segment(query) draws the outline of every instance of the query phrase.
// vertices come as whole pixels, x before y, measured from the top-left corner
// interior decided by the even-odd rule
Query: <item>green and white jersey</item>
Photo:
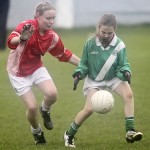
[[[118,77],[122,80],[125,80],[123,76],[123,75],[122,71],[126,70],[130,72],[131,73],[130,65],[129,65],[126,54],[126,50],[124,42],[115,35],[112,40],[110,44],[105,48],[103,47],[98,38],[99,37],[92,37],[86,41],[83,51],[83,52],[80,63],[79,64],[74,73],[79,72],[81,73],[81,79],[85,78],[87,76],[93,80],[97,81],[110,80],[114,78],[114,77]],[[112,62],[112,58],[108,58],[113,54],[117,56],[115,58]]]

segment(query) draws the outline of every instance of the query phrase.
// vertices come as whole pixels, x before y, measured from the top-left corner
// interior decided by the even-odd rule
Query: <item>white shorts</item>
[[[47,70],[45,67],[42,67],[38,69],[31,75],[29,75],[24,77],[20,77],[14,76],[10,74],[8,74],[9,76],[10,81],[12,85],[15,90],[17,95],[20,96],[24,94],[30,90],[32,86],[37,84],[43,81],[47,80],[52,79]]]
[[[100,90],[101,89],[102,90],[108,88],[113,91],[122,81],[123,83],[123,81],[116,77],[112,79],[113,80],[99,82],[91,80],[89,77],[86,77],[83,88],[83,92],[84,96],[86,96],[89,90],[92,89],[96,89]]]

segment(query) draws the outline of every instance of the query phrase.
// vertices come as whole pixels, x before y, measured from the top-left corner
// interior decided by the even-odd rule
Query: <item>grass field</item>
[[[150,104],[150,70],[149,72],[150,66],[150,52],[149,48],[150,42],[149,38],[150,32],[150,26],[119,27],[117,33],[122,38],[126,44],[129,61],[132,67],[133,76],[132,77],[132,87],[135,99],[135,118],[136,128],[144,134],[143,140],[139,143],[129,144],[126,143],[125,138],[124,117],[122,100],[115,94],[115,105],[112,111],[105,115],[101,115],[95,114],[84,123],[77,134],[75,142],[78,150],[148,150],[150,145]],[[63,134],[73,120],[76,114],[84,105],[84,98],[82,92],[83,81],[80,82],[77,91],[72,91],[73,84],[72,73],[75,67],[65,63],[61,63],[48,54],[43,57],[44,63],[53,78],[58,90],[58,100],[52,108],[52,115],[54,123],[54,129],[51,131],[47,131],[43,126],[41,116],[39,121],[42,125],[48,144],[44,146],[35,146],[32,135],[30,132],[30,127],[26,119],[24,106],[13,90],[9,82],[6,70],[6,64],[9,51],[8,48],[5,52],[0,52],[0,150],[65,150],[63,138]],[[95,31],[94,27],[89,29],[57,30],[63,41],[66,47],[71,49],[77,55],[81,57],[83,45],[89,34],[90,33]],[[42,95],[37,88],[33,88],[40,106],[42,99]]]

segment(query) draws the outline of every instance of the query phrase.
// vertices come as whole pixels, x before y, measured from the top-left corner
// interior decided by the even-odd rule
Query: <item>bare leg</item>
[[[134,99],[132,90],[130,86],[127,82],[122,82],[114,91],[123,98],[123,99],[125,106],[124,104],[124,109],[125,117],[133,117],[134,115]]]
[[[57,96],[57,90],[53,82],[53,80],[47,80],[42,82],[38,84],[37,83],[37,87],[42,91],[44,95],[44,99],[43,99],[45,106],[49,107],[49,109],[51,105],[56,102]]]
[[[86,119],[92,115],[93,111],[92,107],[91,106],[91,98],[93,94],[98,90],[96,89],[91,89],[90,92],[89,90],[86,98],[86,102],[84,107],[76,116],[73,123],[72,123],[70,127],[64,134],[65,146],[67,147],[71,147],[75,148],[74,141],[74,137],[77,132],[79,127],[83,124]]]
[[[98,90],[96,89],[91,89],[88,93],[86,98],[86,102],[84,108],[79,112],[75,118],[75,120],[74,120],[76,124],[80,126],[93,112],[93,110],[91,104],[91,98],[93,94]]]
[[[31,90],[29,91],[23,95],[22,94],[21,98],[23,101],[27,109],[26,114],[27,118],[31,125],[34,129],[38,128],[39,124],[38,126],[38,109],[36,100],[34,95],[32,91]]]
[[[55,103],[55,102],[57,98],[57,90],[53,82],[53,80],[47,80],[42,82],[38,84],[37,83],[37,87],[43,92],[44,96],[44,98],[41,106],[40,109],[41,114],[43,118],[44,126],[47,127],[45,128],[49,130],[53,129],[53,124],[50,113],[50,108],[53,103]]]
[[[134,127],[134,100],[132,91],[130,85],[129,86],[128,82],[122,82],[114,91],[122,97],[124,101],[124,107],[125,119],[126,133],[127,131],[126,136],[126,141],[130,143],[132,143],[136,141],[140,141],[142,138],[143,134],[140,132],[135,130]]]

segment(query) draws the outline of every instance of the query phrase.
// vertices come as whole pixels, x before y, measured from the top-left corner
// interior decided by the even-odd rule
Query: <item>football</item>
[[[91,100],[93,110],[97,113],[104,114],[105,114],[111,111],[114,105],[114,99],[113,95],[109,92],[105,90],[102,90],[98,91],[92,95]]]

